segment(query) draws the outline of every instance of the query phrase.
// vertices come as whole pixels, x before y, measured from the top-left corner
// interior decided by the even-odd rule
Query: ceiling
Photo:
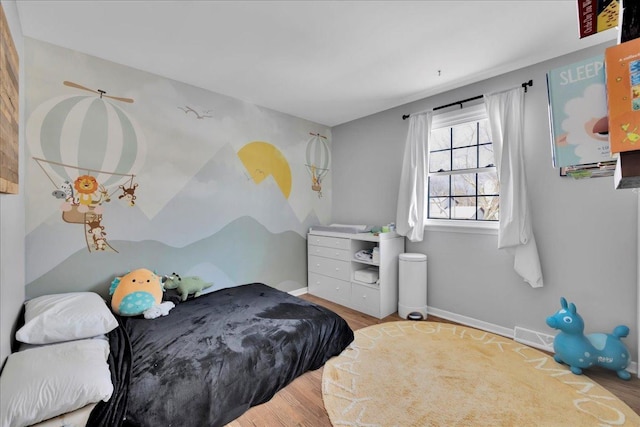
[[[617,38],[617,30],[610,30],[582,39],[578,38],[577,0],[545,1],[453,1],[238,1],[32,0],[16,2],[24,35],[106,59],[329,126],[333,126]]]

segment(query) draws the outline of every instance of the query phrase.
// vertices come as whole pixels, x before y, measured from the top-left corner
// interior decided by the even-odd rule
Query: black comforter
[[[121,327],[110,333],[112,378],[115,391],[110,401],[97,406],[88,423],[92,426],[163,426],[221,426],[235,419],[252,406],[268,401],[274,394],[304,372],[319,368],[331,357],[340,353],[353,339],[353,332],[341,317],[327,309],[262,284],[251,284],[217,291],[178,304],[167,316],[151,320],[140,317],[120,317]]]

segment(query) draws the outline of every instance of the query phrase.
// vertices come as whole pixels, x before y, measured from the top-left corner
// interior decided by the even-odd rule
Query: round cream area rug
[[[462,326],[433,322],[398,321],[376,325],[356,331],[354,341],[342,354],[329,360],[324,366],[322,384],[324,404],[333,426],[471,426],[555,426],[640,426],[640,416],[607,390],[583,375],[577,376],[542,352],[501,336]]]

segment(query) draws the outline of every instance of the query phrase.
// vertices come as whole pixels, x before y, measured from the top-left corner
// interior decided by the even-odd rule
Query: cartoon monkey
[[[133,207],[135,204],[136,197],[135,193],[135,189],[139,186],[136,182],[134,185],[128,188],[124,187],[124,185],[120,185],[119,188],[123,190],[123,193],[117,198],[121,199],[125,198],[124,199],[129,202],[129,205]]]
[[[93,238],[94,244],[94,249],[104,251],[106,248],[106,241],[104,237],[96,237],[94,234]]]
[[[104,231],[105,227],[101,224],[101,219],[99,216],[97,219],[93,220],[88,220],[87,223],[88,232],[94,237],[94,239],[106,236],[106,232]]]
[[[94,244],[94,250],[105,250],[107,245],[105,237],[107,233],[104,231],[105,227],[101,223],[102,218],[99,216],[92,220],[87,220],[87,231],[92,237]]]

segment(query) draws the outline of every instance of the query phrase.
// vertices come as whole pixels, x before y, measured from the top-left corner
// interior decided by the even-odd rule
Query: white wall
[[[638,336],[633,330],[637,325],[638,206],[637,195],[630,190],[613,190],[613,178],[578,180],[562,178],[552,166],[546,85],[546,72],[553,68],[603,53],[607,43],[497,77],[344,124],[333,128],[333,222],[383,225],[395,220],[398,187],[408,122],[401,115],[424,110],[477,95],[512,88],[532,78],[534,82],[525,97],[525,159],[534,230],[540,254],[545,284],[542,289],[531,289],[513,270],[511,257],[503,251],[497,251],[497,235],[456,233],[428,230],[422,243],[407,242],[406,251],[425,253],[428,257],[428,304],[432,307],[508,328],[519,326],[550,334],[556,333],[547,326],[544,320],[558,309],[561,295],[576,303],[579,313],[585,318],[586,332],[610,332],[618,324],[627,324],[633,332],[625,341],[636,361]]]
[[[19,168],[19,195],[0,194],[0,364],[3,364],[10,352],[15,323],[25,297],[25,229],[24,216],[25,210],[24,191],[24,71],[22,66],[23,50],[23,37],[15,2],[3,0],[1,4],[4,10],[20,60],[20,94],[19,101],[20,105]]]

